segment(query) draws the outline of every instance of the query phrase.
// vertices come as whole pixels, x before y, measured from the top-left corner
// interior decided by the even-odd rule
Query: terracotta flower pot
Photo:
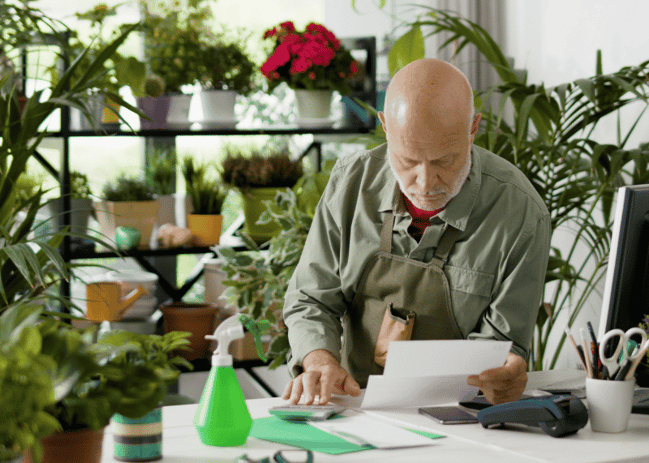
[[[41,438],[43,450],[43,458],[40,463],[98,463],[101,461],[103,437],[105,427],[99,430],[85,429],[76,431],[62,432],[49,435]],[[25,453],[23,460],[24,463],[33,463],[30,452]]]
[[[195,303],[173,302],[159,306],[163,314],[165,332],[178,331],[186,331],[192,333],[189,338],[191,350],[183,350],[177,351],[179,355],[190,361],[197,359],[208,358],[213,354],[210,349],[211,341],[205,339],[205,335],[209,334],[213,334],[216,322],[216,315],[219,309],[216,305],[209,303]]]
[[[187,224],[192,233],[194,243],[199,246],[211,246],[219,243],[222,227],[222,215],[196,214],[187,214]]]

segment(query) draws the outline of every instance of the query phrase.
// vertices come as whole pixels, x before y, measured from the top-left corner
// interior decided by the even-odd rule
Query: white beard
[[[459,192],[468,178],[472,166],[471,156],[469,156],[468,162],[466,162],[457,176],[451,183],[448,188],[444,188],[423,192],[413,189],[407,190],[402,179],[396,171],[393,165],[392,160],[388,144],[388,159],[389,165],[394,176],[397,181],[401,191],[410,201],[413,205],[420,209],[428,211],[434,211],[444,208]],[[434,199],[430,198],[423,201],[420,195],[433,196],[437,197]]]

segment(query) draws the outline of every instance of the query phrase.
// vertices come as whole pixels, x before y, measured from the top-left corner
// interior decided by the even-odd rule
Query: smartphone
[[[461,424],[476,423],[478,422],[477,417],[457,406],[437,406],[435,407],[423,407],[418,409],[419,413],[430,417],[443,424]]]

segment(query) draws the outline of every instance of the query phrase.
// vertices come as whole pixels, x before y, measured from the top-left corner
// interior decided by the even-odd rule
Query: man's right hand
[[[359,396],[361,392],[360,387],[350,374],[345,370],[331,353],[325,350],[316,350],[309,353],[302,361],[304,372],[290,381],[282,395],[283,400],[288,400],[293,404],[297,404],[303,395],[305,399],[302,403],[306,405],[313,404],[316,396],[320,396],[318,404],[323,405],[329,402],[332,393],[344,395],[348,394],[354,397]]]

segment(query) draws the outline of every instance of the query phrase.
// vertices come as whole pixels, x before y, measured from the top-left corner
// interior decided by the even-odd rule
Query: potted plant
[[[103,190],[102,197],[103,201],[94,204],[97,216],[103,235],[113,240],[117,239],[115,234],[117,227],[128,227],[138,230],[141,238],[139,248],[148,249],[152,232],[157,222],[158,203],[153,194],[151,187],[143,180],[121,174],[115,182],[106,184]]]
[[[37,307],[23,303],[7,307],[0,317],[0,388],[3,399],[0,403],[0,414],[3,418],[0,422],[0,462],[22,459],[22,454],[29,449],[39,460],[43,454],[40,444],[40,437],[62,429],[57,421],[44,410],[56,402],[55,385],[50,373],[53,369],[52,360],[41,352],[39,346],[42,341],[41,335],[36,323],[40,313]]]
[[[215,165],[204,163],[196,165],[191,157],[184,157],[182,171],[186,186],[187,193],[191,199],[192,207],[192,212],[187,214],[187,223],[192,233],[194,244],[201,246],[210,246],[218,244],[221,233],[222,223],[221,211],[226,194],[221,183]]]
[[[167,94],[171,97],[167,120],[167,127],[181,129],[190,127],[189,112],[192,95],[183,93],[183,89],[196,83],[201,76],[202,62],[202,35],[206,33],[204,23],[211,15],[210,9],[205,0],[197,0],[181,7],[179,3],[173,6],[150,5],[148,1],[141,1],[144,13],[145,52],[151,73],[158,75],[164,80]]]
[[[329,118],[332,93],[336,89],[342,96],[352,92],[347,80],[356,74],[358,67],[350,52],[343,47],[337,37],[322,24],[310,23],[304,31],[297,31],[290,20],[265,32],[263,37],[274,41],[274,50],[261,67],[261,71],[268,81],[268,91],[272,92],[276,86],[284,82],[295,91],[300,119],[305,122],[316,120],[327,122]]]
[[[103,431],[113,415],[117,413],[129,418],[140,418],[158,407],[166,394],[168,385],[176,380],[180,367],[191,368],[189,364],[179,357],[170,357],[169,352],[186,346],[188,333],[170,333],[163,336],[145,335],[123,332],[110,332],[94,342],[97,336],[95,327],[89,330],[79,331],[61,322],[48,318],[37,325],[42,338],[41,353],[49,357],[54,367],[53,378],[64,378],[65,392],[55,403],[46,407],[45,411],[57,420],[62,431],[41,438],[44,456],[43,463],[78,461],[85,463],[100,462],[102,450]],[[26,461],[32,462],[28,453]]]
[[[177,353],[188,361],[193,361],[210,358],[211,354],[211,341],[205,338],[205,336],[213,333],[216,326],[219,308],[216,304],[210,303],[174,301],[165,303],[160,306],[163,317],[164,331],[169,332],[178,331],[190,333],[188,340],[188,348]]]
[[[89,220],[93,212],[92,197],[93,193],[90,187],[87,175],[77,171],[70,171],[70,207],[69,211],[70,217],[70,225],[69,232],[77,236],[72,238],[79,239],[87,235]],[[63,198],[59,197],[51,200],[47,203],[51,217],[54,217],[55,222],[57,229],[62,228]]]
[[[282,312],[285,294],[291,277],[300,258],[313,217],[314,211],[328,181],[332,164],[330,162],[322,172],[308,174],[302,177],[294,188],[277,194],[272,204],[268,203],[260,220],[266,222],[275,221],[282,230],[268,241],[268,252],[261,252],[256,243],[245,235],[241,235],[249,249],[242,251],[236,251],[232,248],[222,247],[217,251],[224,261],[222,268],[228,277],[223,283],[226,288],[223,294],[228,304],[256,321],[266,321],[270,324],[265,334],[270,335],[270,340],[266,348],[266,355],[271,361],[269,367],[273,369],[284,363],[290,350],[286,326],[282,323]],[[247,339],[248,346],[239,345],[234,348],[236,353],[250,353],[242,360],[255,357],[251,339]]]
[[[222,173],[223,181],[228,185],[235,188],[240,192],[243,201],[244,221],[244,231],[254,240],[259,243],[266,241],[279,232],[280,228],[276,223],[271,222],[263,224],[258,223],[259,218],[264,211],[266,202],[273,201],[278,192],[292,188],[303,174],[302,161],[292,161],[286,148],[267,156],[256,153],[250,156],[244,156],[231,145],[226,147],[226,155],[222,164]]]
[[[154,195],[159,204],[157,223],[157,228],[167,223],[175,225],[175,201],[176,161],[175,149],[168,149],[164,150],[154,149],[147,157],[147,165],[145,171],[145,175],[146,181],[151,188]]]
[[[142,130],[163,129],[167,127],[166,122],[169,109],[170,100],[170,96],[165,95],[165,82],[158,74],[150,74],[145,77],[142,91],[136,93],[138,107],[149,119],[140,117],[140,126]]]
[[[203,119],[201,123],[202,127],[212,127],[227,124],[233,125],[236,121],[234,110],[236,95],[249,95],[254,89],[254,78],[256,67],[238,43],[225,43],[217,39],[214,43],[207,43],[203,45],[201,59],[204,69],[200,77],[202,89],[200,94],[203,112]]]

